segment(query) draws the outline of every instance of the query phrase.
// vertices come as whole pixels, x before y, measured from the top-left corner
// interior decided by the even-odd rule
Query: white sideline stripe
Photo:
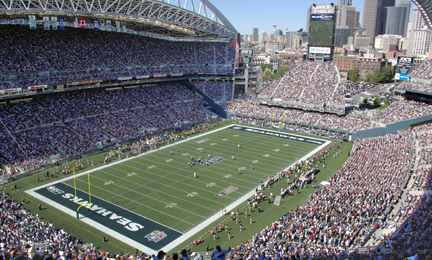
[[[166,252],[168,252],[179,245],[186,240],[190,238],[203,229],[224,215],[219,214],[217,213],[205,221],[201,223],[172,242],[161,249]],[[236,208],[243,202],[255,194],[255,188],[249,192],[226,207],[224,207],[224,211],[226,209],[227,212],[230,212]],[[298,160],[302,161],[308,158],[331,143],[333,141],[327,141],[315,149]],[[295,165],[295,161],[294,163],[287,167],[285,170]],[[318,139],[321,140],[323,139]]]
[[[95,221],[88,218],[81,218],[84,216],[80,214],[80,219],[83,222],[111,236],[116,238],[129,245],[134,247],[147,254],[154,254],[156,251],[131,239]],[[170,144],[157,149],[146,152],[136,156],[124,159],[87,171],[74,175],[77,177],[116,165],[160,150],[168,148],[172,146],[211,134],[225,129],[230,127],[237,126],[235,123],[209,132],[197,135],[197,136]],[[25,191],[28,194],[60,210],[73,217],[76,217],[76,211],[71,210],[33,191],[35,189],[39,190],[40,189],[73,179],[75,176],[70,176],[59,180],[36,187]],[[159,250],[169,251],[197,233],[207,226],[216,221],[222,215],[215,214],[186,233]],[[245,201],[255,193],[255,189],[251,190],[251,191],[224,208],[229,212],[236,208],[241,203]],[[327,141],[303,157],[299,160],[304,160],[323,148],[328,145],[332,141]],[[165,226],[144,216],[141,216],[158,224]],[[289,133],[292,135],[300,137],[304,136]],[[285,169],[292,167],[295,163],[294,163],[289,166]],[[265,130],[269,132],[276,132],[278,131]],[[315,138],[308,137],[308,138],[315,139]],[[321,141],[323,139],[316,139]]]

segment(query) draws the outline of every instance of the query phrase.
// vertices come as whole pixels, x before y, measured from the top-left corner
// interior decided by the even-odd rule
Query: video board
[[[312,14],[310,18],[310,24],[309,28],[310,28],[309,46],[315,46],[319,47],[322,46],[328,47],[332,47],[334,42],[334,36],[335,14]]]

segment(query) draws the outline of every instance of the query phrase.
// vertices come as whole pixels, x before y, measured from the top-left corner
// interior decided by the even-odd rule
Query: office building
[[[374,44],[375,49],[385,51],[383,52],[396,51],[398,48],[399,42],[402,38],[402,36],[400,35],[395,35],[383,34],[385,35],[380,35],[375,38],[375,46]]]
[[[335,37],[334,46],[337,47],[342,47],[345,45],[349,44],[348,42],[348,38],[350,37],[354,37],[356,31],[355,29],[343,28],[339,28],[335,30]]]
[[[354,45],[359,48],[364,48],[370,46],[371,39],[370,41],[371,35],[365,34],[357,34],[356,36],[355,34]]]
[[[360,16],[360,11],[356,11],[355,20],[355,28],[360,28],[361,26],[359,22]]]
[[[338,7],[345,6],[351,6],[352,4],[352,0],[338,0],[338,4],[337,5]]]
[[[411,24],[411,29],[409,32],[408,46],[407,55],[410,56],[423,56],[427,55],[428,51],[432,41],[432,33],[428,29],[424,20],[417,6],[414,6],[413,10],[413,14]]]
[[[339,28],[343,28],[354,29],[356,24],[356,8],[353,6],[342,6],[342,8],[340,12],[340,24]]]
[[[426,26],[426,23],[423,18],[417,6],[414,6],[410,30],[417,30],[422,29],[425,24]]]
[[[258,42],[259,38],[258,40],[258,28],[253,28],[252,35],[252,42]]]
[[[363,21],[362,27],[366,29],[366,34],[370,35],[370,39],[369,46],[373,46],[375,37],[380,34],[384,34],[383,29],[385,14],[385,7],[394,6],[396,0],[364,0],[363,17],[362,21]]]
[[[427,55],[432,42],[432,35],[431,31],[428,30],[426,26],[424,28],[417,30],[411,30],[410,35],[408,47],[407,56],[423,56]]]
[[[398,1],[394,7],[386,7],[385,9],[384,30],[384,34],[393,34],[400,35],[407,38],[407,30],[409,18],[410,10],[410,1]]]
[[[296,32],[294,31],[287,31],[286,34],[286,47],[288,48],[292,48],[293,46],[294,36],[295,38]]]
[[[405,37],[409,36],[408,35],[408,27],[409,19],[411,8],[411,1],[407,0],[400,0],[402,1],[397,1],[395,6],[398,7],[402,7],[407,9],[407,16],[405,18],[405,23],[404,21],[405,26],[405,30],[402,36]]]
[[[276,29],[275,32],[275,36],[276,34],[275,38],[277,39],[279,35],[283,35],[283,31],[279,29]]]
[[[263,31],[259,36],[259,42],[260,44],[264,43],[267,39],[267,35],[265,31]]]

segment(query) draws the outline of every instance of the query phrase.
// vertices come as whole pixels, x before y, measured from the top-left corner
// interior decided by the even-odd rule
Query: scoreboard
[[[395,76],[396,80],[408,80],[408,74],[410,74],[412,72],[413,68],[413,64],[414,58],[412,57],[398,57],[398,61],[396,67],[396,71]]]

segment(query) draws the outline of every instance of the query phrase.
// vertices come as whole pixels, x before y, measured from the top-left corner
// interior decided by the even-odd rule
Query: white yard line
[[[166,252],[168,252],[179,245],[186,240],[192,237],[209,225],[218,220],[223,214],[215,214],[206,220],[187,232],[183,235],[161,249]],[[226,207],[224,207],[224,211],[226,209],[227,212],[230,212],[237,208],[240,204],[255,194],[255,188],[243,196]],[[331,143],[333,141],[327,141],[315,149],[298,160],[302,161],[305,160]],[[292,167],[296,164],[294,163],[290,165],[285,169],[287,169]]]
[[[170,174],[161,176],[157,174],[153,173],[134,167],[127,165],[127,167],[135,169],[142,172],[147,173],[161,177],[157,179],[150,179],[137,175],[133,177],[135,177],[147,180],[149,180],[149,182],[141,185],[146,185],[159,179],[166,178],[172,174]],[[204,181],[198,179],[200,178],[196,178],[190,177],[193,175],[185,176],[181,174],[173,174],[175,175],[184,178],[181,180],[188,179],[204,184],[208,185],[208,182]],[[206,192],[215,193],[207,189],[199,188],[196,185],[186,183],[182,183],[182,185],[187,186],[193,187],[194,189],[198,189]],[[172,173],[171,171],[164,169],[159,168],[158,170],[161,171],[166,171],[164,172]],[[222,189],[226,188],[224,187],[218,185],[214,185],[213,187],[217,187]],[[170,188],[173,188],[171,187],[172,183],[168,185],[164,185]],[[179,169],[181,169],[174,166],[168,166],[174,168]],[[206,177],[208,176],[198,175],[198,177]],[[238,192],[234,191],[234,192],[239,193],[241,192]],[[197,173],[200,171],[196,171]]]
[[[159,150],[166,149],[173,146],[205,136],[210,134],[215,133],[230,127],[235,126],[235,123],[227,126],[198,135],[191,138],[176,142],[162,147],[156,150],[152,150],[145,153],[118,161],[87,171],[85,171],[75,175],[77,177],[100,170],[147,155],[155,152]],[[119,233],[88,218],[81,218],[80,220],[87,224],[124,242],[148,254],[153,254],[154,250],[143,245],[138,242],[127,237]],[[207,226],[214,222],[222,216],[219,214],[215,214],[196,226],[172,242],[161,249],[161,250],[168,251],[179,245],[185,240],[193,236]],[[35,192],[33,188],[25,191],[28,194],[55,207],[60,210],[73,217],[76,217],[76,211],[71,210]],[[224,208],[229,212],[236,208],[241,203],[245,201],[255,193],[255,189],[252,190],[226,207]],[[34,189],[40,189],[73,179],[75,176],[70,176],[59,180],[55,181],[39,186]],[[298,160],[305,160],[329,144],[332,141],[327,141],[300,159]],[[148,219],[172,230],[176,230],[166,226],[150,219]],[[288,134],[295,136],[302,137],[302,136],[294,134]],[[310,139],[323,140],[321,139],[307,137]],[[130,211],[117,205],[116,206],[128,211]],[[294,165],[294,163],[286,168],[287,169]],[[277,132],[270,130],[264,130],[270,132]],[[180,221],[186,221],[178,219]],[[139,215],[133,212],[132,213]]]
[[[191,204],[207,209],[208,210],[214,211],[214,210],[205,206],[190,202],[190,201],[183,199],[176,195],[172,195],[161,191],[161,189],[150,188],[144,184],[141,184],[137,186],[144,187],[150,189],[154,191],[158,191],[158,192],[174,198],[177,200],[185,201],[183,202]],[[171,183],[163,186],[168,187],[171,189],[178,190],[186,195],[191,192],[186,190],[177,188],[173,185],[175,183]],[[124,178],[115,175],[110,173],[107,173],[106,171],[102,171],[106,174],[112,176],[116,178],[119,178],[124,180]],[[132,192],[138,193],[138,194],[143,196],[148,197],[148,194],[144,194],[139,192],[133,191]],[[169,202],[163,202],[163,201],[152,198],[150,198],[156,200],[164,204],[165,205],[169,204]],[[205,197],[200,196],[196,196],[213,202],[216,202],[214,201]],[[125,180],[131,183],[137,184],[136,182],[128,180]],[[117,169],[118,170],[126,173],[130,173],[125,171]],[[175,182],[183,181],[183,179],[181,179]],[[185,211],[189,213],[188,209],[183,211]],[[118,186],[120,185],[115,185]]]

